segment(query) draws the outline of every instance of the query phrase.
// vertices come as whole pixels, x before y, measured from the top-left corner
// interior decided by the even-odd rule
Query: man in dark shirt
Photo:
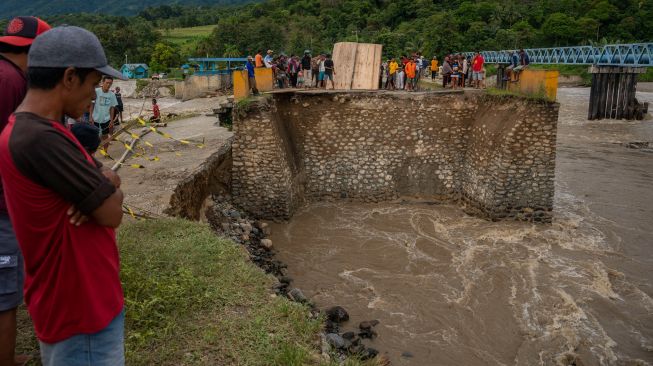
[[[312,58],[309,50],[305,50],[304,55],[301,61],[301,68],[305,82],[305,84],[304,82],[305,87],[309,87],[311,85],[312,75]]]
[[[324,73],[324,88],[327,88],[327,84],[326,80],[330,80],[331,81],[332,89],[335,89],[334,80],[335,71],[335,67],[334,62],[331,57],[331,54],[327,54],[324,63],[325,72]]]
[[[123,115],[124,107],[122,99],[121,91],[120,87],[116,87],[114,93],[115,96],[118,104],[116,108],[117,116],[115,117],[117,117],[114,124],[116,125],[120,125],[123,121]]]
[[[82,117],[95,95],[95,87],[103,75],[123,78],[119,72],[108,66],[105,54],[97,37],[87,30],[71,26],[60,26],[41,35],[32,44],[28,58],[28,91],[23,101],[11,117],[0,137],[0,168],[7,206],[16,236],[24,257],[25,276],[24,297],[39,340],[42,365],[87,365],[90,359],[94,365],[124,365],[124,301],[119,275],[119,262],[115,230],[121,223],[123,197],[118,176],[90,156],[75,137],[61,122],[64,115],[74,118]]]
[[[26,361],[25,356],[15,357],[16,325],[16,309],[23,301],[23,260],[8,214],[1,183],[0,185],[0,365],[11,365],[15,363],[22,363]],[[27,87],[25,72],[27,68],[28,51],[35,37],[50,29],[49,25],[40,19],[32,17],[16,17],[10,21],[4,34],[0,39],[0,133],[8,123],[9,117],[23,100]]]
[[[257,87],[255,76],[255,68],[252,57],[248,55],[248,59],[246,65],[247,70],[248,74],[248,78],[249,86],[254,96],[259,94]]]

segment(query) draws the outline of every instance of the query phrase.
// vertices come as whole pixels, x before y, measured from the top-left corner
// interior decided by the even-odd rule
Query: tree
[[[225,44],[225,52],[223,53],[223,57],[234,58],[238,57],[242,57],[241,53],[240,52],[236,46],[231,44],[227,44],[226,46]]]
[[[180,53],[176,49],[169,45],[164,43],[157,43],[154,48],[149,65],[151,70],[155,72],[159,72],[164,71],[171,67],[175,67],[179,65],[181,58]]]
[[[577,24],[575,19],[567,14],[559,13],[552,13],[546,20],[542,26],[542,34],[544,39],[547,43],[555,46],[564,45],[572,45],[578,39],[577,34]]]

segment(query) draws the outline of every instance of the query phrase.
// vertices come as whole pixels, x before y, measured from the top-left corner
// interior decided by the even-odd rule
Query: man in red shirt
[[[161,122],[160,114],[160,110],[156,100],[154,97],[152,100],[152,108],[153,116],[149,118],[151,122],[157,123]]]
[[[114,229],[121,224],[123,196],[118,176],[91,157],[62,122],[64,114],[77,120],[85,112],[95,95],[95,87],[103,74],[123,78],[119,72],[108,66],[105,54],[97,37],[87,30],[71,26],[61,26],[44,33],[33,42],[28,57],[28,92],[0,136],[0,168],[7,206],[16,236],[24,257],[25,267],[24,297],[40,343],[42,365],[124,365],[124,301],[119,275],[119,261]]]
[[[24,356],[15,357],[16,327],[16,308],[23,302],[23,282],[24,272],[22,256],[8,214],[1,183],[0,185],[0,365],[22,364],[28,359]],[[38,35],[50,29],[49,25],[40,19],[33,17],[16,17],[10,21],[4,34],[0,39],[0,133],[8,123],[9,117],[23,100],[27,87],[26,75],[28,52],[31,44]]]
[[[484,76],[483,71],[484,63],[484,59],[478,50],[472,61],[472,80],[474,83],[474,87],[478,89],[481,87],[481,83]]]

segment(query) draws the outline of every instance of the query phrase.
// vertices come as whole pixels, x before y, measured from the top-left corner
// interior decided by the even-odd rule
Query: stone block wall
[[[230,74],[222,74],[218,75],[192,75],[182,81],[175,82],[175,97],[184,101],[200,97],[205,95],[208,93],[217,91],[223,89],[227,89],[232,87],[232,78]]]
[[[233,153],[232,194],[237,205],[262,218],[289,218],[297,208],[306,203],[328,200],[348,200],[360,202],[374,202],[394,200],[400,197],[414,197],[456,201],[464,204],[468,211],[493,219],[514,218],[548,221],[553,203],[556,131],[558,104],[508,97],[490,96],[483,93],[443,92],[410,93],[355,91],[292,91],[242,103],[235,112]]]

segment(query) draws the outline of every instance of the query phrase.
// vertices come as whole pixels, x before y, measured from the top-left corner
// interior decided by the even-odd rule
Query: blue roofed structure
[[[121,72],[124,77],[131,79],[138,79],[147,78],[149,69],[148,64],[144,64],[124,64],[121,68]]]

